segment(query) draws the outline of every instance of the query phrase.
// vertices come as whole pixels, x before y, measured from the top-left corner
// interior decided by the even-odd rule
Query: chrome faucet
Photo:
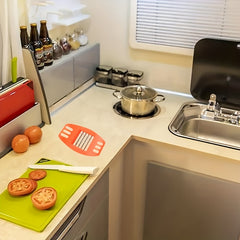
[[[220,107],[216,100],[217,98],[215,94],[211,94],[210,97],[209,102],[207,108],[207,110],[212,112],[219,111],[220,109]]]
[[[217,100],[217,98],[215,94],[211,94],[209,100],[207,107],[207,108],[203,110],[201,114],[201,118],[218,121],[225,122],[233,124],[238,125],[240,124],[240,111],[237,111],[232,109],[224,108],[220,107],[219,103],[215,100]]]

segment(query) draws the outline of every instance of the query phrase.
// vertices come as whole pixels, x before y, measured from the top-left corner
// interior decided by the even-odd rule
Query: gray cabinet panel
[[[86,225],[81,229],[80,234],[75,235],[73,239],[74,240],[108,240],[108,211],[105,210],[108,209],[108,200],[105,196],[103,199],[101,199],[95,211],[94,215],[93,215],[86,221]]]
[[[109,172],[107,171],[96,184],[83,201],[80,205],[82,208],[79,218],[77,220],[70,229],[65,235],[65,236],[60,239],[65,240],[96,240],[94,239],[103,240],[108,240],[108,214],[109,192]],[[59,233],[55,236],[51,239],[58,239],[60,238],[56,238],[62,233]]]
[[[76,88],[78,87],[88,80],[92,78],[95,72],[96,68],[99,64],[100,60],[100,48],[99,44],[97,44],[88,49],[84,49],[81,53],[80,55],[76,55],[74,58],[74,87]]]
[[[68,58],[64,61],[58,62],[54,62],[52,66],[47,67],[42,71],[40,71],[40,73],[44,88],[46,93],[48,104],[48,106],[50,106],[74,90],[73,73],[73,60],[72,58]]]
[[[144,240],[174,240],[178,239],[185,240],[239,240],[240,228],[240,184],[184,170],[157,163],[149,163],[148,166],[145,213],[144,226]]]
[[[75,89],[83,84],[94,76],[95,70],[99,64],[100,58],[100,44],[93,44],[91,45],[84,46],[77,50],[73,51],[69,54],[64,56],[60,59],[54,61],[52,66],[45,67],[44,69],[40,71],[40,74],[46,94],[48,105],[49,107],[70,93]]]

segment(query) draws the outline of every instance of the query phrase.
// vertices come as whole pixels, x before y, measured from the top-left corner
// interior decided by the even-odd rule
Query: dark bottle
[[[27,31],[27,27],[25,26],[20,26],[20,36],[22,49],[23,48],[29,49],[33,51],[33,48],[30,43],[29,37]]]
[[[34,50],[35,59],[38,69],[40,70],[44,68],[43,53],[43,46],[39,38],[38,32],[37,29],[37,25],[36,23],[32,23],[31,25],[30,38],[30,43],[32,46]]]
[[[44,61],[44,65],[48,66],[52,64],[53,62],[53,44],[51,38],[49,36],[47,27],[46,20],[41,20],[40,23],[40,41],[42,42],[43,46]]]

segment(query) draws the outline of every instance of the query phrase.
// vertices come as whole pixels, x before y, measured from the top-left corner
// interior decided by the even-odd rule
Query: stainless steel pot
[[[121,91],[117,90],[114,91],[113,94],[116,98],[121,99],[121,104],[122,110],[131,115],[138,116],[144,116],[149,114],[154,111],[155,105],[156,107],[156,102],[160,102],[165,100],[165,98],[162,94],[158,94],[154,89],[144,86],[140,85],[133,85],[123,88]]]

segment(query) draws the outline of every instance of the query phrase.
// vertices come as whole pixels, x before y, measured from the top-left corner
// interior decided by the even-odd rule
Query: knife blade
[[[52,170],[56,170],[66,172],[82,174],[96,174],[98,170],[98,167],[94,167],[86,166],[88,167],[82,166],[74,166],[58,165],[38,164],[35,164],[27,166],[32,169],[39,169]]]

